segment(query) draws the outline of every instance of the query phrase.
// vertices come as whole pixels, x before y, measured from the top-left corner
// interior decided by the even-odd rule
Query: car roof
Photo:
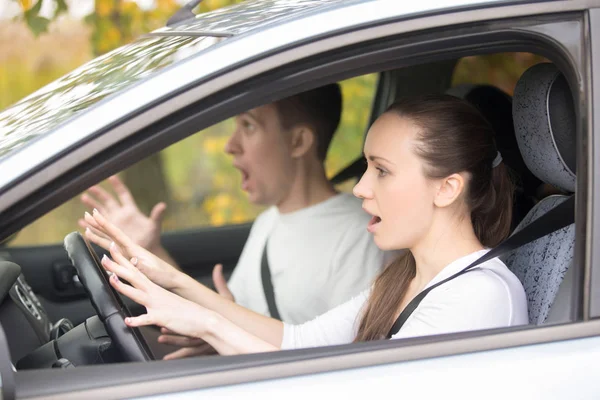
[[[309,12],[321,12],[327,8],[345,7],[355,3],[375,2],[376,0],[254,0],[218,9],[208,13],[199,14],[192,18],[171,26],[165,27],[152,32],[156,34],[192,33],[193,34],[212,33],[228,35],[237,35],[252,30],[260,29],[271,24],[301,17]]]
[[[0,190],[33,167],[32,159],[39,164],[47,161],[113,123],[117,123],[134,112],[227,68],[234,68],[242,62],[286,46],[346,29],[399,17],[415,15],[422,16],[465,8],[483,8],[494,3],[506,3],[510,0],[455,0],[451,2],[436,0],[421,0],[417,2],[402,2],[394,0],[254,0],[196,16],[191,20],[157,30],[129,44],[97,58],[32,94],[0,113],[0,168],[10,172],[0,177]],[[212,59],[205,58],[207,53],[215,53]],[[225,48],[231,48],[230,53],[221,52]]]

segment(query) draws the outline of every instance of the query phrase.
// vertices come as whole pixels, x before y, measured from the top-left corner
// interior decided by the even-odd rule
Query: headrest
[[[575,192],[576,164],[576,116],[572,96],[567,81],[560,71],[553,64],[543,63],[529,68],[521,77],[516,86],[513,98],[513,117],[517,141],[527,167],[540,179],[561,189],[571,192]]]
[[[536,189],[541,183],[538,179],[527,167],[524,161],[518,146],[515,134],[512,113],[512,101],[511,96],[493,85],[485,85],[463,84],[449,89],[447,93],[463,99],[476,107],[493,127],[495,134],[495,139],[496,145],[503,158],[504,163],[517,173],[519,181],[522,185],[522,189],[526,195],[534,196]]]

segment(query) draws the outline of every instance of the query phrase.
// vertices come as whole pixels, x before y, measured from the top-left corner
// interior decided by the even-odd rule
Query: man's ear
[[[441,180],[434,200],[434,204],[438,207],[447,207],[453,204],[456,200],[463,193],[465,186],[465,177],[459,173],[455,173]]]
[[[302,157],[308,153],[312,147],[315,141],[315,135],[312,129],[306,126],[301,125],[297,127],[292,130],[291,157],[298,158]]]

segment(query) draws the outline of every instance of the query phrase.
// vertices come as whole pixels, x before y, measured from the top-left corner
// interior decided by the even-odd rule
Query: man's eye
[[[253,124],[248,121],[244,121],[243,120],[242,125],[246,130],[253,131],[255,127]]]

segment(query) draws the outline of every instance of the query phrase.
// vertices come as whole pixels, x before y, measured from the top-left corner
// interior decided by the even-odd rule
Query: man
[[[296,324],[307,321],[344,302],[368,287],[383,265],[383,255],[365,229],[370,217],[361,208],[361,202],[350,194],[337,193],[327,178],[323,165],[329,145],[340,120],[342,99],[339,85],[331,84],[250,110],[236,117],[236,127],[224,150],[233,156],[233,164],[242,173],[242,186],[252,203],[272,206],[256,218],[237,265],[227,285],[220,264],[214,268],[213,279],[220,294],[233,298],[241,305],[266,315],[278,313],[283,321]],[[165,260],[176,265],[160,244],[160,221],[166,206],[162,203],[155,206],[148,218],[140,212],[126,187],[114,176],[111,181],[121,203],[99,187],[92,187],[81,199],[87,206],[97,208],[138,243]],[[268,280],[272,283],[274,296],[270,307],[265,290]],[[266,245],[266,267],[271,276],[264,281],[263,253]]]

